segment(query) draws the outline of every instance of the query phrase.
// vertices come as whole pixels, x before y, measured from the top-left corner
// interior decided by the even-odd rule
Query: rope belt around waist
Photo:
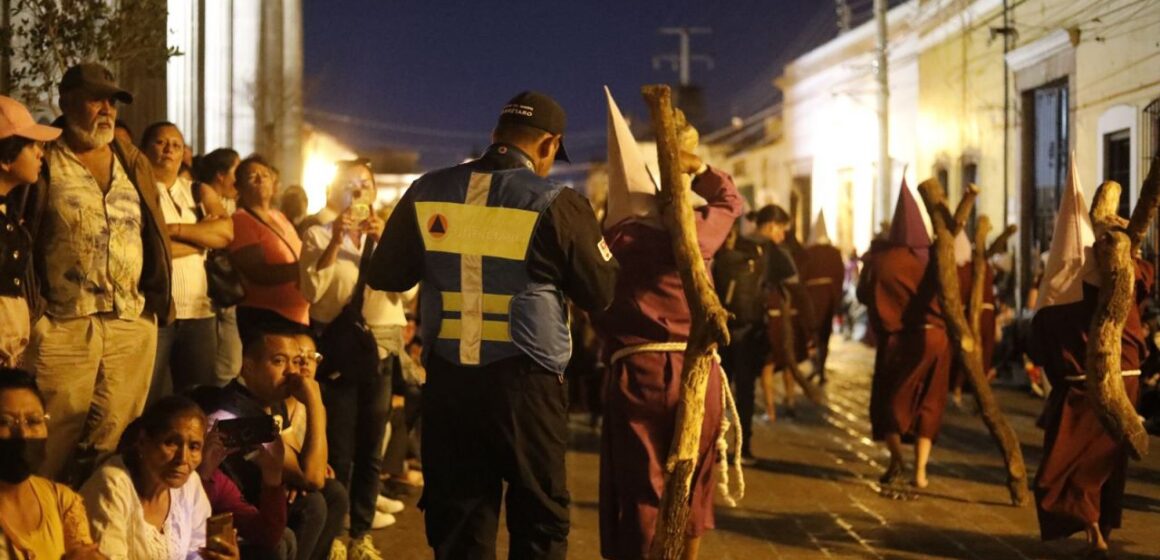
[[[1141,375],[1141,370],[1135,369],[1137,370],[1125,370],[1120,373],[1121,377],[1137,377]],[[1086,375],[1077,375],[1073,376],[1069,376],[1065,377],[1065,381],[1074,382],[1082,382],[1086,381]]]
[[[832,278],[817,278],[813,279],[810,279],[805,282],[805,286],[811,286],[830,285],[834,282]]]
[[[610,360],[614,364],[626,357],[636,354],[650,352],[684,352],[687,348],[687,342],[665,342],[661,343],[649,343],[626,347],[614,352]]]
[[[782,316],[782,311],[779,309],[771,309],[766,313],[771,317],[778,317]],[[791,316],[797,316],[799,311],[795,309],[791,309]]]

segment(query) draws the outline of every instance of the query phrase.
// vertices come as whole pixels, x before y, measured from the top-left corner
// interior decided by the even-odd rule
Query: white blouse
[[[211,506],[196,471],[182,487],[170,490],[170,509],[163,528],[159,530],[145,520],[143,508],[129,473],[119,454],[104,463],[80,489],[88,513],[94,541],[110,560],[189,560],[200,559],[198,549],[206,545],[206,520],[212,515]]]
[[[208,294],[208,282],[205,269],[205,253],[201,252],[173,259],[172,264],[172,291],[177,319],[197,319],[213,317],[214,313]],[[196,211],[197,205],[192,193],[193,182],[179,176],[172,185],[167,187],[161,183],[157,183],[161,209],[167,224],[198,224]]]

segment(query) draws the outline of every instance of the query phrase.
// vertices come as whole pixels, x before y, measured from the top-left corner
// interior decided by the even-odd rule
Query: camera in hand
[[[213,428],[221,435],[223,443],[227,448],[242,448],[251,447],[273,441],[279,435],[279,429],[274,417],[269,415],[254,416],[219,420]]]

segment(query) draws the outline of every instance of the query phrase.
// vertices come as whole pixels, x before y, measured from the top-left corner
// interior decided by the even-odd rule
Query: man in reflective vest
[[[503,106],[489,149],[480,159],[423,175],[409,188],[390,218],[369,269],[368,284],[374,289],[403,292],[420,282],[420,327],[428,376],[422,403],[422,456],[426,486],[419,506],[425,511],[427,538],[437,558],[492,558],[504,481],[508,484],[506,503],[511,557],[564,559],[569,528],[569,495],[566,487],[567,393],[563,372],[572,352],[565,297],[585,310],[599,311],[611,304],[618,266],[605,244],[590,205],[579,193],[545,179],[556,159],[568,161],[561,141],[566,119],[562,108],[547,95],[524,91]]]

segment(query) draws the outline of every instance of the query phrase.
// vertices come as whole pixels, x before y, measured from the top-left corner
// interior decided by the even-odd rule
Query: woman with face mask
[[[196,470],[201,462],[207,424],[206,416],[196,403],[182,396],[170,396],[159,399],[125,430],[115,455],[105,462],[80,489],[90,515],[93,535],[101,551],[113,560],[179,560],[183,559],[226,560],[239,558],[236,535],[232,529],[207,539],[207,519],[212,515],[211,506]]]
[[[0,557],[18,559],[62,558],[72,560],[105,558],[93,543],[83,502],[76,493],[64,486],[32,474],[43,459],[48,434],[43,400],[33,377],[23,370],[0,368]]]

